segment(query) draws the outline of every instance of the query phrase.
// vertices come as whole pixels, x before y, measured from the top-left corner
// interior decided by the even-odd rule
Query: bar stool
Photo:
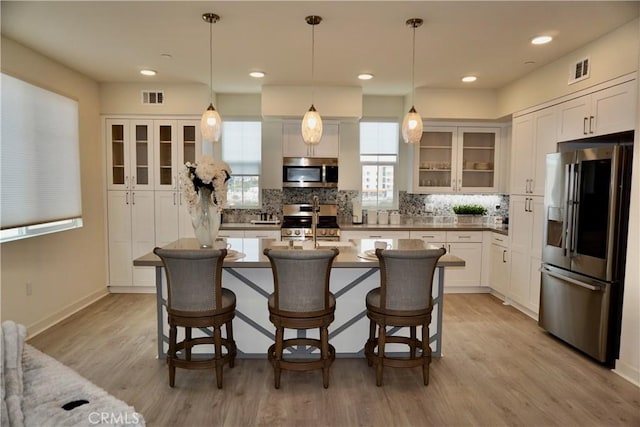
[[[376,367],[376,386],[382,386],[383,366],[398,367],[409,367],[422,366],[424,386],[429,384],[429,367],[432,351],[429,344],[429,328],[433,306],[432,289],[433,277],[438,260],[446,252],[444,248],[423,250],[388,250],[376,249],[376,255],[379,259],[381,286],[370,291],[366,296],[366,312],[370,322],[369,337],[365,345],[365,354],[368,364]],[[385,355],[385,343],[405,344],[409,346],[408,357]],[[409,327],[410,336],[388,335],[387,326]],[[417,340],[416,335],[417,325],[422,327],[422,338]]]
[[[329,369],[335,358],[335,348],[328,342],[328,327],[334,319],[335,307],[335,297],[329,290],[329,279],[333,261],[339,252],[336,248],[317,250],[277,250],[268,248],[263,251],[270,261],[274,279],[274,291],[268,299],[269,318],[276,328],[275,343],[268,348],[268,358],[274,369],[274,387],[279,390],[281,369],[300,371],[322,369],[323,385],[327,389],[329,382]],[[320,349],[320,357],[297,359],[293,357],[284,358],[284,349],[295,346],[305,346]],[[298,338],[284,339],[284,328],[300,330],[320,328],[320,339]]]
[[[231,290],[222,288],[221,278],[223,261],[227,253],[226,249],[220,250],[207,249],[191,250],[163,249],[156,247],[153,252],[161,258],[166,272],[167,282],[167,306],[169,330],[169,349],[167,355],[167,361],[169,368],[169,385],[174,388],[176,367],[187,369],[215,369],[218,388],[222,388],[223,378],[223,365],[228,363],[230,368],[233,368],[237,350],[233,337],[232,320],[235,316],[236,296]],[[211,358],[192,358],[192,348],[198,345],[212,345],[215,351]],[[213,336],[192,338],[192,328],[207,328],[213,326]],[[185,328],[185,338],[177,342],[177,327]],[[222,338],[221,328],[224,324],[226,331],[226,338]],[[222,347],[227,351],[223,354]]]

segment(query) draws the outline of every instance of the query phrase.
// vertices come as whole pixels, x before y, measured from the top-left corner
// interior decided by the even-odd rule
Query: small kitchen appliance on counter
[[[313,217],[313,205],[309,204],[293,204],[283,206],[283,220],[281,226],[281,240],[313,240],[313,229],[312,225]],[[340,241],[340,230],[337,221],[337,205],[333,204],[321,204],[318,217],[317,232],[316,240],[327,241]]]
[[[352,223],[355,224],[362,224],[363,222],[363,217],[362,206],[359,200],[353,200],[351,201],[352,205]]]

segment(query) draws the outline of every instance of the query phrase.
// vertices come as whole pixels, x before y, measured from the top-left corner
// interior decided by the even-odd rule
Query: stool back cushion
[[[335,248],[318,250],[293,250],[287,249],[281,250],[267,249],[263,252],[270,259],[274,278],[274,309],[279,310],[297,312],[309,312],[329,309],[329,287],[330,271],[334,259],[339,251]]]
[[[437,249],[419,250],[376,250],[376,254],[379,258],[381,279],[380,308],[394,310],[425,310],[431,307],[432,286],[434,273],[438,260],[446,251],[442,248]]]
[[[153,252],[161,258],[166,272],[168,292],[167,306],[169,310],[185,312],[208,312],[218,310],[222,307],[222,287],[221,282],[222,264],[227,251],[210,249],[192,250],[181,250],[155,248]]]

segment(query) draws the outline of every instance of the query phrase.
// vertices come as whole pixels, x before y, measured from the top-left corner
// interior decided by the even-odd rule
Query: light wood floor
[[[167,366],[155,358],[156,344],[155,295],[118,294],[110,295],[31,340],[31,344],[71,367],[110,393],[134,406],[151,426],[383,426],[475,425],[486,426],[514,425],[537,426],[640,426],[640,389],[549,336],[539,328],[534,321],[489,295],[449,294],[445,296],[443,357],[432,362],[430,386],[424,388],[419,370],[386,368],[383,387],[375,387],[375,373],[363,359],[337,359],[332,368],[329,389],[323,389],[320,372],[283,372],[281,390],[273,389],[273,373],[267,360],[238,360],[234,369],[224,368],[224,390],[216,389],[213,372],[176,370],[176,388],[169,388]]]

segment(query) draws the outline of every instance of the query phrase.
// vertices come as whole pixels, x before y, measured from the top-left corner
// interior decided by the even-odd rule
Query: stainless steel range
[[[313,239],[313,229],[312,225],[313,215],[313,204],[294,204],[283,206],[283,219],[281,227],[281,240],[298,240]],[[320,204],[319,211],[317,229],[317,240],[330,241],[340,241],[340,231],[337,222],[337,205],[333,204]]]

